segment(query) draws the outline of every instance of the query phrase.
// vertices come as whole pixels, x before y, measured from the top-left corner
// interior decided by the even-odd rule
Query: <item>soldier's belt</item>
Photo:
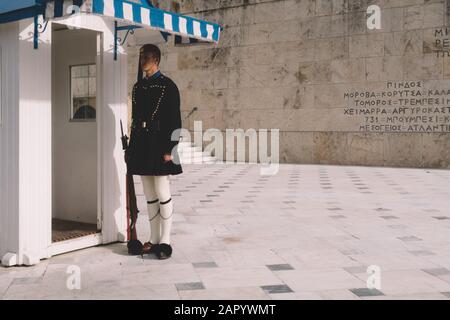
[[[141,130],[155,132],[160,130],[160,127],[159,120],[154,120],[150,121],[133,121],[131,128],[137,130]]]

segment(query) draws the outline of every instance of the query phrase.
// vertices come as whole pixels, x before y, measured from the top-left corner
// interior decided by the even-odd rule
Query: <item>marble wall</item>
[[[163,51],[162,71],[175,80],[182,95],[183,127],[193,130],[193,120],[203,120],[203,131],[209,128],[280,129],[280,163],[308,163],[408,167],[450,168],[450,0],[240,0],[181,0],[176,1],[153,1],[161,7],[219,23],[224,27],[219,45],[175,46],[172,41],[160,47]],[[374,3],[381,8],[381,29],[369,30],[367,26],[367,7]],[[135,79],[136,48],[129,48],[131,81]]]

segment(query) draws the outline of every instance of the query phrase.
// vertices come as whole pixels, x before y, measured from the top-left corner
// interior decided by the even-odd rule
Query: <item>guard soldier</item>
[[[170,239],[173,211],[173,202],[170,189],[170,175],[177,175],[183,173],[177,149],[181,130],[180,97],[178,88],[173,81],[159,70],[159,65],[161,58],[161,53],[158,47],[152,44],[146,44],[140,48],[138,79],[132,90],[132,121],[129,147],[125,155],[127,166],[128,174],[140,175],[143,185],[144,192],[147,202],[151,233],[149,242],[144,243],[143,252],[156,254],[159,259],[165,259],[170,257],[172,253]]]

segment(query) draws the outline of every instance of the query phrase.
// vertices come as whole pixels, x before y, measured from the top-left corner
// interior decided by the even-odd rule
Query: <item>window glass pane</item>
[[[92,65],[70,66],[71,82],[71,104],[72,106],[71,119],[80,120],[96,119],[96,64],[90,64]]]

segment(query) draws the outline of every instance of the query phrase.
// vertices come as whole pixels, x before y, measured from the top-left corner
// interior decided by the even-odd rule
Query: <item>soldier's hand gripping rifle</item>
[[[126,178],[126,198],[127,220],[127,238],[128,242],[127,245],[129,254],[137,255],[142,254],[142,250],[143,246],[141,242],[137,239],[136,224],[138,216],[138,211],[134,183],[133,175],[127,173]],[[129,138],[125,135],[124,135],[122,122],[120,119],[121,137],[122,147],[125,153],[125,160],[128,166],[127,160],[128,140]]]

